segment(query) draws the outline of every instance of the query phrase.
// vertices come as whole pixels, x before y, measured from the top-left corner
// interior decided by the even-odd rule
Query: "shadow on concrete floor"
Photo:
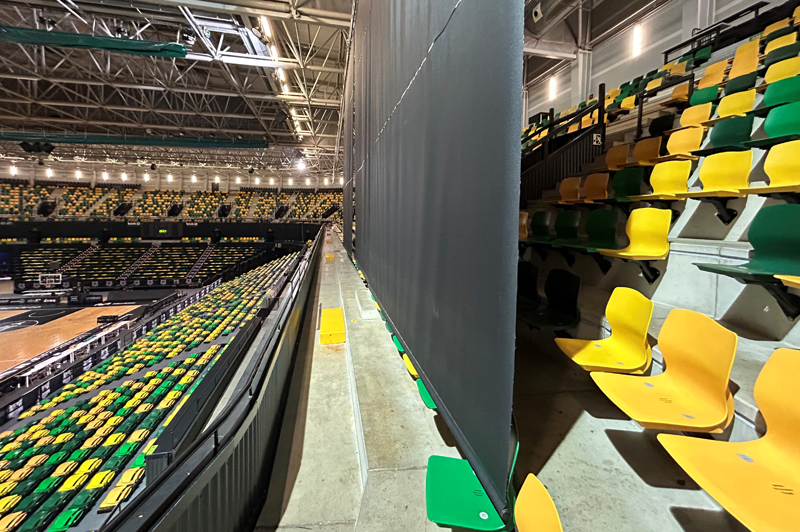
[[[671,507],[670,511],[675,519],[685,532],[748,532],[747,528],[739,522],[725,510],[719,511],[693,508]]]
[[[619,454],[642,480],[649,485],[658,488],[699,490],[700,488],[674,461],[657,439],[657,435],[660,431],[645,430],[641,432],[607,429],[605,433]]]

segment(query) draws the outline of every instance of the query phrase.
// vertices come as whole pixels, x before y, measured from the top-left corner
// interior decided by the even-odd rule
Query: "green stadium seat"
[[[758,72],[754,71],[749,73],[741,75],[735,78],[730,79],[725,85],[724,93],[726,96],[749,90],[755,87],[758,76]]]
[[[761,105],[757,107],[753,110],[753,114],[761,117],[766,116],[771,109],[789,103],[794,103],[800,101],[800,76],[795,76],[775,82],[767,86]]]
[[[705,147],[691,151],[692,154],[698,156],[706,156],[727,151],[739,151],[748,149],[754,122],[754,117],[751,113],[749,115],[733,117],[716,123],[711,129],[709,135],[709,140]]]
[[[719,91],[719,86],[712,86],[703,89],[699,89],[694,91],[690,99],[690,105],[694,106],[712,102],[716,101],[718,97]]]
[[[565,270],[555,269],[550,271],[545,282],[546,307],[538,310],[530,309],[518,310],[518,318],[530,328],[553,331],[564,331],[576,327],[580,321],[580,313],[577,306],[578,295],[580,287],[580,278]]]
[[[796,102],[773,108],[769,113],[764,123],[763,128],[766,134],[766,138],[756,138],[743,144],[748,147],[757,147],[762,148],[789,141],[800,139],[800,102]]]

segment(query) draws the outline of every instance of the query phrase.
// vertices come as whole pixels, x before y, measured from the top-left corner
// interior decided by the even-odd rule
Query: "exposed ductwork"
[[[570,14],[581,5],[581,0],[527,0],[525,6],[525,13],[524,24],[527,31],[528,35],[534,39],[540,39],[550,30],[556,25],[564,20]]]

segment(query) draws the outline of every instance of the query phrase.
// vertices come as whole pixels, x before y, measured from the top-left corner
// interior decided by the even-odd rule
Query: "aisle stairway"
[[[68,262],[62,265],[55,273],[63,273],[93,253],[99,248],[96,244],[92,244],[91,246]]]
[[[160,247],[157,245],[151,245],[151,247],[144,253],[132,264],[116,279],[119,281],[124,281],[142,264]]]
[[[209,244],[209,245],[193,266],[185,278],[189,279],[194,278],[210,255],[212,254],[216,244]]]

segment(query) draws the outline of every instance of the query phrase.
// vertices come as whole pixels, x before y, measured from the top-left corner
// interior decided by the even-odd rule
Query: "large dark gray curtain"
[[[343,175],[344,179],[343,194],[343,243],[347,252],[352,256],[353,252],[352,241],[352,223],[354,218],[353,207],[353,89],[353,61],[354,57],[351,52],[348,56],[343,96],[344,101],[342,126],[342,147],[344,155],[344,164]]]
[[[503,508],[508,475],[512,397],[520,160],[519,135],[521,104],[523,2],[507,0],[358,0],[351,54],[353,61],[354,150],[351,155],[356,194],[356,257],[376,297],[408,349],[441,412],[496,507]]]

